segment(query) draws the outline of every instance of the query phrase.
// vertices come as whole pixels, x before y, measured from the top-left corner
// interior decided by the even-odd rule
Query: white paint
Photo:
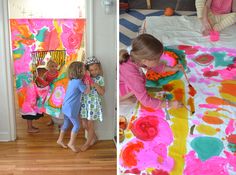
[[[7,0],[0,0],[0,71],[1,69],[0,78],[0,87],[1,85],[0,92],[0,141],[11,141],[16,139],[15,127],[15,108],[14,104],[13,75],[13,62],[11,59],[11,52],[9,28],[8,19],[8,11]]]

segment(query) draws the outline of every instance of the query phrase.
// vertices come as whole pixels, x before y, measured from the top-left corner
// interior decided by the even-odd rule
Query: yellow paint
[[[125,131],[125,137],[128,139],[130,139],[133,135],[131,131],[129,130],[127,131]]]
[[[146,172],[150,174],[153,173],[151,172],[155,170],[155,168],[146,168]]]
[[[236,103],[236,97],[232,95],[225,93],[220,93],[221,96],[225,99],[230,101],[231,102]]]
[[[222,84],[236,84],[236,81],[234,80],[225,80],[220,83]]]
[[[198,132],[204,134],[212,136],[216,134],[217,132],[218,131],[214,128],[210,126],[201,124],[197,126],[196,129]]]
[[[58,25],[58,21],[57,20],[53,20],[53,24],[58,33],[58,34],[59,39],[62,33],[62,29],[61,26]],[[56,49],[61,50],[65,49],[64,48],[62,42],[62,40],[60,40],[59,48]]]
[[[175,163],[175,165],[173,169],[170,173],[170,175],[178,175],[183,174],[184,164],[185,162],[183,156],[186,154],[187,150],[187,144],[186,146],[188,133],[189,131],[188,122],[187,117],[188,119],[188,112],[186,108],[180,108],[178,109],[171,109],[167,112],[173,116],[174,116],[171,120],[172,123],[171,128],[173,134],[174,140],[172,144],[169,148],[169,156],[173,158]],[[174,89],[180,88],[184,90],[184,94],[183,99],[184,101],[186,97],[185,98],[186,91],[185,93],[184,83],[180,80],[176,80],[171,82],[171,84],[173,84]],[[176,150],[178,150],[178,154],[176,154]]]
[[[218,117],[229,118],[229,117],[216,111],[206,111],[205,114],[207,116],[214,117]]]

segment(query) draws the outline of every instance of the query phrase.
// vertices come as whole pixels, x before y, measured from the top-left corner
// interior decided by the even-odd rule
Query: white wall
[[[8,24],[7,0],[0,0],[0,141],[6,141],[15,140],[16,136],[15,129],[15,123],[14,119],[15,115],[14,97],[13,84],[13,66],[12,61],[10,57],[10,52],[11,54],[10,48]]]
[[[104,71],[106,94],[105,92],[104,109],[104,123],[99,123],[97,131],[100,137],[104,139],[109,139],[114,136],[116,123],[115,120],[116,116],[115,112],[116,100],[116,76],[117,46],[116,42],[117,40],[117,32],[116,5],[116,1],[113,1],[114,3],[113,9],[111,14],[106,15],[104,9],[101,4],[101,0],[95,0],[94,3],[94,39],[93,37],[94,43],[94,55],[98,57],[101,60]]]
[[[116,115],[115,110],[116,102],[116,62],[117,58],[116,43],[117,37],[116,10],[115,6],[116,4],[116,0],[113,0],[114,6],[111,14],[106,15],[104,9],[102,5],[101,0],[93,0],[93,31],[94,29],[93,38],[93,55],[97,56],[101,61],[103,68],[106,86],[106,93],[104,97],[104,122],[97,124],[97,128],[98,138],[101,140],[113,139],[115,132],[116,134],[115,127],[116,126],[115,119]],[[5,11],[6,9],[6,0],[0,0],[1,4],[0,9],[0,15],[1,19],[0,24],[0,68],[1,72],[0,77],[1,86],[0,91],[0,140],[14,140],[12,139],[8,139],[14,136],[14,131],[15,126],[13,125],[14,121],[10,121],[15,117],[14,110],[14,103],[12,100],[13,91],[11,91],[13,87],[12,82],[11,76],[6,75],[12,75],[12,69],[11,67],[12,61],[10,58],[10,46],[9,41],[2,40],[3,36],[3,29],[4,25],[8,25],[7,19],[6,15],[4,18],[5,20],[3,23],[3,17],[4,7],[2,3],[4,1],[5,3]],[[32,8],[25,6],[24,2],[37,1],[35,0],[9,0],[12,9],[11,18],[40,18],[43,14],[36,10],[36,13],[34,17],[34,11],[32,11]],[[65,17],[62,15],[63,13],[58,14],[58,18],[78,18],[78,12],[74,11],[74,15],[70,14],[65,15]],[[6,135],[5,139],[1,134]],[[5,36],[10,36],[7,32]],[[52,18],[51,13],[48,17]],[[76,0],[72,1],[74,2],[78,1]],[[53,11],[53,8],[49,9]],[[43,1],[37,0],[38,1],[42,2]],[[61,0],[57,2],[64,1]],[[74,9],[76,6],[74,4]],[[50,0],[46,0],[49,2]],[[34,6],[34,8],[38,6]],[[18,11],[19,15],[16,11]],[[45,16],[42,17],[46,18]],[[13,133],[9,132],[12,131]]]

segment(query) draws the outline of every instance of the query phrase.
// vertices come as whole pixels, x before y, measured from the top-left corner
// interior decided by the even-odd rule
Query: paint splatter
[[[134,122],[132,127],[131,130],[136,137],[142,140],[146,140],[145,141],[149,140],[149,141],[154,139],[154,137],[156,137],[158,133],[158,118],[155,116],[145,116],[147,117],[143,117],[139,118]]]
[[[196,129],[199,133],[211,136],[216,135],[217,131],[216,129],[210,126],[201,124],[197,126]]]
[[[204,72],[203,74],[205,77],[209,77],[218,76],[220,74],[216,71],[206,71],[208,72]]]
[[[219,156],[224,147],[222,141],[217,138],[211,137],[197,137],[191,142],[191,146],[197,153],[199,158],[203,161],[204,161],[214,156]]]
[[[219,125],[223,123],[224,123],[224,121],[217,117],[204,116],[202,117],[203,121],[204,121],[209,124],[212,124]]]

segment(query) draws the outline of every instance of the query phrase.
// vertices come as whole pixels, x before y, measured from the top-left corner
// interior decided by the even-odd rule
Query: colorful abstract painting
[[[81,60],[81,53],[84,48],[84,39],[85,19],[11,19],[10,22],[11,30],[12,48],[14,63],[14,70],[16,78],[16,87],[20,112],[24,115],[34,115],[37,113],[46,113],[57,118],[59,116],[68,81],[66,77],[66,69],[71,62],[77,60]],[[34,64],[33,56],[42,59],[39,66],[45,66],[45,62],[49,59],[53,59],[57,61],[57,63],[61,64],[59,75],[47,88],[38,88],[33,80]]]
[[[195,46],[176,46],[175,48],[184,51],[187,64],[186,73],[191,85],[193,89],[191,89],[184,75],[180,78],[168,82],[168,84],[163,86],[164,91],[158,92],[150,92],[150,95],[182,101],[184,103],[184,107],[177,109],[162,109],[156,110],[149,108],[143,106],[139,103],[127,107],[120,105],[120,133],[119,168],[120,174],[160,175],[215,175],[219,174],[226,175],[236,175],[236,50],[224,48],[207,48]],[[190,91],[194,90],[194,93]]]

